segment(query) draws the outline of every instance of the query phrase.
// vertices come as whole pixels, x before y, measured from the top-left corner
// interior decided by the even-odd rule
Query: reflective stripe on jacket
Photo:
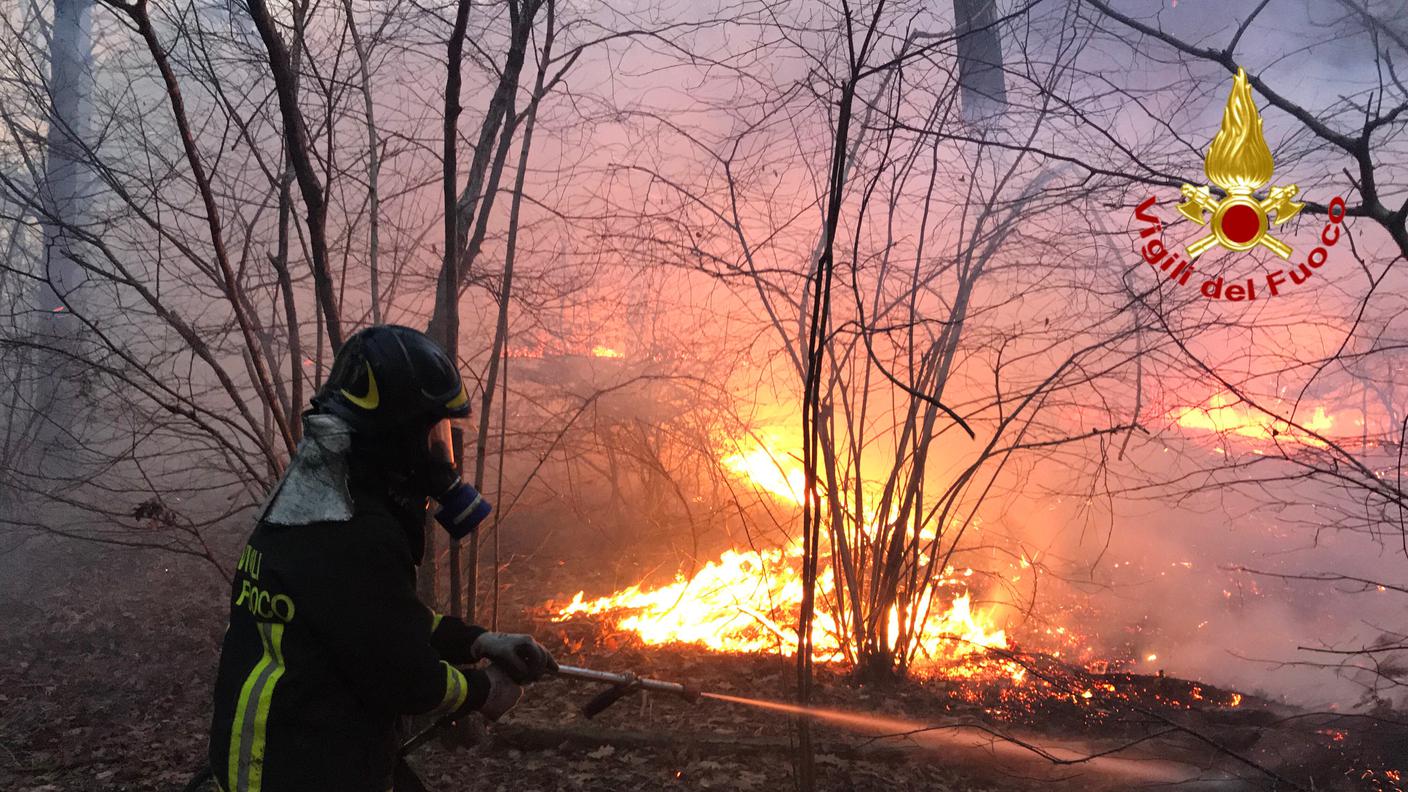
[[[230,617],[217,674],[210,747],[211,768],[224,792],[381,792],[389,789],[398,748],[397,721],[401,715],[477,710],[488,691],[483,672],[463,673],[451,664],[470,662],[469,645],[484,631],[451,617],[437,617],[417,599],[414,585],[421,540],[422,510],[402,508],[384,493],[352,487],[356,510],[351,520],[288,526],[259,523],[240,556],[230,596]]]

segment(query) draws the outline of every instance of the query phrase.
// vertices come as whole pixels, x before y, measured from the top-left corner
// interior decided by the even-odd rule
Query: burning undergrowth
[[[1261,694],[1257,686],[1241,689],[1167,675],[1151,645],[1163,640],[1172,649],[1177,638],[1134,627],[1100,636],[1095,626],[1108,623],[1078,596],[1063,606],[1049,596],[1040,606],[1013,604],[1010,583],[1045,572],[1024,554],[995,570],[943,564],[917,612],[892,606],[880,619],[879,641],[905,648],[888,689],[907,702],[909,719],[994,733],[1035,755],[1043,756],[1042,738],[1079,739],[1082,747],[1043,757],[1054,763],[1080,760],[1078,756],[1132,750],[1255,780],[1254,786],[1401,790],[1408,727],[1390,711],[1353,714],[1310,712]],[[535,614],[574,652],[626,651],[644,657],[666,650],[717,658],[719,663],[766,661],[788,667],[798,648],[797,615],[802,596],[801,549],[795,542],[756,549],[731,548],[674,580],[633,584],[596,597],[583,591],[540,607]],[[823,551],[817,583],[818,612],[810,634],[814,661],[836,688],[860,696],[878,680],[858,671],[853,625],[837,587],[836,558]],[[801,471],[762,449],[722,456],[724,467],[784,507],[801,503]],[[866,505],[850,512],[866,537],[879,519]],[[1173,563],[1186,573],[1191,562]]]
[[[569,602],[554,609],[558,620],[587,615],[614,617],[615,628],[636,633],[646,643],[687,643],[718,651],[755,652],[779,651],[794,655],[798,642],[795,628],[788,626],[803,593],[799,571],[801,548],[794,545],[782,550],[743,551],[729,550],[697,571],[691,578],[677,577],[673,583],[655,588],[632,586],[604,597],[586,601],[581,591]],[[915,652],[919,666],[927,669],[942,667],[954,673],[974,662],[973,670],[986,663],[981,650],[1008,646],[1005,630],[995,627],[990,611],[975,608],[963,580],[973,571],[949,568],[948,575],[936,585],[953,592],[947,603],[935,600],[935,613],[919,615],[925,633],[916,641]],[[834,613],[824,607],[813,628],[812,647],[819,662],[836,662],[850,659]],[[834,584],[826,577],[819,580],[820,596],[833,602]],[[898,633],[901,614],[891,611],[888,635]]]
[[[1061,659],[1061,650],[1028,651],[994,624],[993,608],[976,608],[960,577],[952,581],[955,593],[940,617],[930,620],[909,678],[952,706],[999,722],[1022,723],[1059,720],[1063,725],[1105,728],[1131,707],[1161,712],[1236,710],[1254,702],[1266,709],[1271,703],[1234,690],[1133,670],[1140,658],[1102,659],[1083,662]],[[778,613],[794,583],[785,579],[768,586],[761,574],[740,588],[736,574],[759,572],[759,559],[776,564],[784,554],[780,550],[751,554],[728,550],[718,562],[707,565],[691,579],[652,589],[635,586],[589,601],[580,592],[568,602],[550,604],[540,615],[555,624],[569,646],[600,644],[646,647],[689,646],[727,655],[795,655],[796,635]],[[829,619],[822,619],[814,640],[817,662],[838,676],[847,676],[850,666]],[[1044,629],[1043,644],[1078,648],[1081,641],[1064,628]],[[754,593],[741,599],[739,591]]]
[[[1137,656],[1132,646],[1111,657],[1097,648],[1099,640],[1065,625],[1089,622],[1074,610],[1054,618],[1007,605],[995,584],[1041,573],[1024,555],[1007,570],[995,572],[948,564],[929,582],[918,607],[906,609],[897,604],[885,609],[878,629],[866,630],[899,658],[892,675],[946,684],[951,699],[981,706],[990,717],[1017,721],[1046,701],[1069,701],[1087,715],[1098,711],[1096,699],[1120,694],[1112,682],[1101,682],[1157,661],[1157,655]],[[796,624],[804,592],[802,547],[795,541],[778,548],[727,549],[690,572],[654,586],[641,582],[595,598],[579,590],[570,600],[548,603],[541,614],[553,623],[625,637],[644,646],[690,646],[720,653],[795,656],[800,642]],[[836,669],[861,669],[857,616],[847,610],[835,552],[824,547],[816,587],[817,605],[809,639],[815,662]],[[802,472],[760,448],[723,457],[724,466],[765,494],[789,507],[802,501]],[[1221,706],[1238,707],[1243,695],[1204,687],[1205,692],[1155,693],[1150,703],[1176,708],[1201,701]],[[874,508],[861,508],[862,531],[868,535],[876,533]],[[1090,677],[1091,681],[1063,681],[1068,672]],[[915,551],[926,565],[930,551]]]
[[[1021,762],[1035,777],[1064,768],[1104,778],[1099,759],[1123,757],[1163,769],[1172,779],[1197,778],[1188,788],[1247,789],[1333,789],[1401,792],[1405,789],[1403,745],[1408,738],[1408,726],[1391,713],[1349,714],[1304,711],[1260,696],[1159,673],[1112,670],[1095,671],[1045,654],[993,647],[975,649],[947,665],[929,665],[910,679],[859,684],[842,661],[818,665],[819,703],[848,712],[874,714],[879,724],[909,723],[907,728],[881,726],[840,740],[861,748],[889,742],[909,749],[908,759],[920,759],[932,750],[949,766],[982,775],[992,746],[975,751],[972,745],[925,742],[926,733],[978,735],[977,742],[997,741],[1013,752],[1005,761]],[[654,644],[618,626],[621,614],[560,616],[556,611],[539,610],[540,628],[556,633],[566,657],[630,668],[644,674],[687,679],[702,689],[771,695],[792,673],[791,659],[757,651],[713,650],[700,643]],[[1128,789],[1106,779],[1075,784],[1080,789]],[[777,721],[762,733],[779,733]]]

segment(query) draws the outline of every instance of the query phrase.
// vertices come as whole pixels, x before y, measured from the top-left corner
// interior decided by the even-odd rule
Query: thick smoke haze
[[[110,575],[114,609],[178,596],[202,630],[187,661],[219,644],[222,597],[257,513],[300,445],[303,415],[332,366],[336,340],[377,322],[421,328],[455,351],[471,402],[462,473],[497,507],[472,552],[435,533],[418,582],[422,600],[549,634],[567,651],[681,649],[604,607],[590,614],[607,639],[555,618],[578,590],[586,601],[682,588],[672,603],[695,608],[707,595],[685,585],[727,554],[771,554],[788,586],[744,579],[738,602],[784,663],[806,641],[803,588],[813,586],[849,682],[961,681],[917,660],[934,637],[900,623],[970,598],[989,645],[1157,686],[1171,676],[1298,708],[1378,715],[1406,707],[1404,624],[1404,280],[1408,25],[1390,0],[956,0],[952,2],[470,2],[462,62],[446,62],[458,4],[368,0],[270,4],[273,37],[256,22],[262,1],[131,4],[57,0],[0,7],[0,603],[18,635]],[[1222,128],[1266,137],[1275,173],[1248,198],[1266,245],[1188,252],[1236,199],[1204,163]],[[446,165],[446,95],[453,64],[464,77]],[[1225,114],[1240,67],[1259,116]],[[1151,241],[1193,269],[1185,284],[1151,258]],[[1267,277],[1305,263],[1305,277],[1272,296]],[[817,480],[816,523],[803,518],[808,471]],[[790,675],[760,697],[793,697]]]

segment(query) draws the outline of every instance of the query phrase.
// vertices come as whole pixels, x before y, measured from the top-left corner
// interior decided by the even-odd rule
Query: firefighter
[[[458,476],[448,453],[450,421],[468,417],[470,404],[459,374],[447,355],[424,334],[405,327],[380,325],[357,332],[337,353],[329,376],[303,417],[304,437],[286,472],[267,500],[237,566],[216,683],[209,755],[212,773],[223,792],[387,792],[420,787],[397,757],[399,717],[431,713],[454,721],[475,710],[494,721],[516,704],[524,686],[557,668],[549,653],[530,636],[492,632],[428,610],[415,596],[415,570],[423,555],[427,498],[437,501],[436,521],[455,538],[467,537],[491,510],[487,502]],[[491,661],[482,668],[460,670],[481,660]]]

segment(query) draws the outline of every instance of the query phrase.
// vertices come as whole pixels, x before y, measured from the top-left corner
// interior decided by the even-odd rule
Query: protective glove
[[[548,673],[558,671],[558,666],[546,649],[530,635],[492,632],[487,632],[476,639],[472,647],[474,659],[489,659],[492,663],[491,668],[500,667],[518,684],[528,684],[538,680]]]
[[[506,670],[495,664],[491,664],[483,670],[489,682],[489,691],[483,703],[478,710],[490,723],[496,721],[514,707],[523,696],[523,689],[510,675]]]

